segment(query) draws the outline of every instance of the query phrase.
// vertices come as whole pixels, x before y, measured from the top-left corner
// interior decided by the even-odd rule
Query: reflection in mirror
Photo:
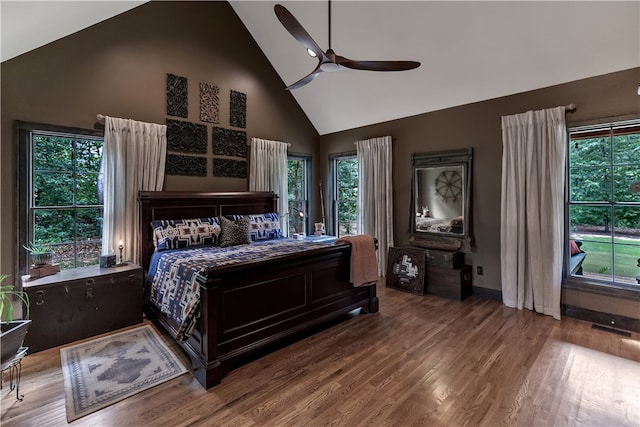
[[[420,246],[427,246],[470,251],[469,231],[470,223],[470,182],[472,149],[456,150],[413,154],[412,159],[413,166],[412,209],[410,224],[412,234],[410,242]]]
[[[416,231],[445,232],[463,234],[464,228],[464,190],[463,185],[465,173],[463,165],[451,165],[453,166],[430,167],[415,167],[415,204],[417,208],[416,215]]]

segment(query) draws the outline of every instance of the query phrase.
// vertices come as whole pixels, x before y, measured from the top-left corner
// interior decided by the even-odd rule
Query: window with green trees
[[[637,264],[640,253],[640,195],[635,187],[640,179],[640,121],[635,121],[569,129],[569,187],[568,208],[569,238],[582,241],[581,249],[587,254],[582,265],[584,277],[592,280],[620,284],[636,284],[635,277],[640,274]]]
[[[349,235],[354,235],[359,234],[357,218],[358,190],[358,163],[356,155],[346,155],[333,157],[334,191],[334,229],[337,237]]]
[[[288,155],[288,201],[289,215],[288,219],[289,229],[289,237],[296,233],[308,233],[308,200],[310,180],[310,173],[311,157],[306,155]]]
[[[101,239],[103,212],[101,160],[102,160],[103,137],[91,131],[77,134],[78,130],[48,125],[21,124],[19,128],[20,150],[20,208],[27,220],[21,220],[19,242],[32,242],[54,250],[54,261],[65,269],[97,264],[101,248]],[[20,257],[22,264],[27,259]]]

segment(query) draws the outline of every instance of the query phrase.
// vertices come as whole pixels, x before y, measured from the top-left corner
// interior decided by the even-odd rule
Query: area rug
[[[60,349],[64,380],[67,420],[70,422],[183,374],[188,371],[182,362],[172,353],[150,324],[140,327]]]

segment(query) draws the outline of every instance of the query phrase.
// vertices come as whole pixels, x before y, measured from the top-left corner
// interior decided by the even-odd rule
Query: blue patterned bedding
[[[220,267],[238,263],[251,264],[292,254],[330,246],[332,242],[318,242],[302,241],[291,239],[276,239],[229,247],[207,246],[163,251],[154,253],[150,263],[149,274],[150,286],[148,298],[162,312],[177,323],[179,327],[176,339],[181,340],[186,340],[192,332],[199,312],[200,291],[199,286],[205,283],[209,273]]]

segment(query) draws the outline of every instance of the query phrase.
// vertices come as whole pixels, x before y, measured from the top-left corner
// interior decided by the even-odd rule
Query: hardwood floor
[[[189,373],[75,421],[72,425],[103,426],[147,425],[160,426],[325,426],[455,426],[472,425],[554,426],[577,425],[606,426],[640,425],[640,334],[635,333],[629,338],[591,328],[591,323],[569,318],[557,321],[549,317],[504,307],[501,303],[472,297],[460,303],[431,296],[420,297],[379,285],[380,313],[355,316],[242,365],[228,374],[219,385],[207,391]],[[27,356],[23,362],[21,390],[26,397],[19,403],[5,385],[2,394],[1,422],[3,426],[57,426],[66,424],[65,407],[59,347]]]

